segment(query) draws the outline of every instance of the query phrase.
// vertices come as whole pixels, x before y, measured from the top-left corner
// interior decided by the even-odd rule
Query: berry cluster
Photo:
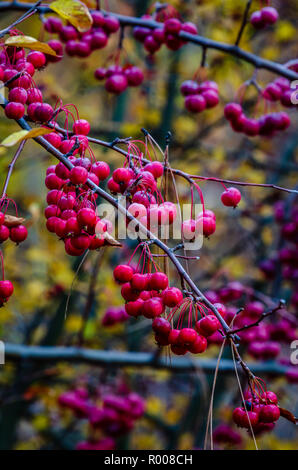
[[[10,90],[8,96],[8,103],[5,108],[5,114],[10,119],[19,119],[23,117],[26,110],[25,106],[27,106],[27,114],[31,120],[44,123],[50,120],[53,115],[53,109],[51,105],[42,102],[42,94],[40,90],[36,88],[33,79],[35,71],[40,69],[46,65],[47,59],[43,53],[38,51],[31,51],[26,55],[24,48],[7,47],[0,53],[0,78],[4,83],[8,82],[7,86]]]
[[[279,18],[279,16],[277,10],[273,7],[267,6],[258,11],[253,12],[250,18],[250,22],[254,28],[258,29],[262,29],[268,26],[270,26],[276,23]]]
[[[136,26],[133,30],[133,34],[135,39],[143,43],[145,50],[151,54],[153,54],[161,48],[162,44],[165,44],[167,48],[173,51],[180,49],[186,42],[179,37],[179,33],[183,31],[190,34],[197,34],[197,28],[195,24],[191,22],[182,23],[178,18],[173,17],[165,20],[162,26],[155,29],[140,26]],[[149,15],[145,15],[141,18],[149,20],[154,18]],[[160,18],[157,14],[156,18],[159,22]]]
[[[125,307],[127,314],[133,317],[138,317],[142,315],[147,318],[152,320],[152,328],[155,334],[155,339],[158,345],[163,346],[170,345],[173,353],[179,355],[183,355],[188,351],[195,354],[201,353],[205,351],[207,347],[207,337],[212,336],[220,327],[220,323],[210,310],[206,313],[202,304],[192,302],[187,298],[184,299],[181,290],[175,287],[169,287],[169,283],[167,275],[161,272],[147,273],[140,273],[128,265],[118,265],[114,270],[114,278],[120,285],[122,283],[121,294],[126,302]],[[176,328],[173,328],[172,321],[177,314],[179,317]],[[183,327],[184,315],[188,314],[188,327]],[[167,307],[172,310],[165,317],[161,316],[164,314]],[[192,326],[193,315],[195,319],[195,327]],[[198,319],[198,312],[203,318]]]
[[[291,82],[287,79],[283,77],[280,77],[275,80],[267,85],[262,92],[263,97],[270,102],[276,102],[280,101],[281,105],[287,108],[290,108],[296,106],[292,99],[293,94],[295,91],[295,89],[291,87]],[[296,91],[297,93],[297,86]]]
[[[279,131],[285,131],[289,127],[291,120],[286,112],[276,112],[263,115],[259,119],[247,118],[240,103],[228,103],[224,109],[224,113],[227,120],[229,121],[232,128],[236,132],[240,132],[252,137],[259,135],[262,136],[271,137]]]
[[[140,86],[144,79],[144,75],[142,71],[139,67],[130,65],[123,67],[119,65],[113,65],[106,69],[102,67],[96,69],[94,74],[96,79],[101,81],[105,79],[105,89],[110,93],[119,94],[126,90],[127,87],[135,87]]]
[[[260,394],[254,393],[248,390],[245,394],[245,407],[239,407],[233,410],[233,420],[239,427],[248,429],[252,428],[254,434],[259,434],[267,431],[271,431],[274,427],[276,422],[280,416],[280,410],[278,406],[278,399],[275,393],[271,391],[264,391]]]
[[[136,421],[143,416],[145,408],[144,400],[136,393],[130,392],[124,385],[118,392],[108,393],[99,389],[93,390],[91,394],[87,389],[82,387],[62,393],[59,397],[58,402],[60,406],[71,410],[77,418],[87,419],[90,425],[89,440],[78,443],[77,450],[104,450],[115,449],[116,445],[115,438],[126,434],[132,430]],[[98,441],[98,433],[99,429],[105,437]],[[98,404],[98,399],[101,399],[101,405]]]
[[[120,27],[119,21],[115,17],[108,15],[104,15],[99,11],[93,11],[91,14],[93,22],[92,27],[88,31],[81,33],[72,25],[68,23],[64,25],[58,17],[49,17],[45,20],[44,25],[45,30],[51,34],[58,34],[61,42],[55,39],[55,43],[60,43],[61,52],[62,54],[62,41],[65,45],[65,53],[70,56],[75,56],[81,58],[89,57],[93,51],[104,48],[107,44],[110,35],[118,31]]]
[[[219,102],[218,91],[218,86],[216,82],[212,81],[206,81],[199,83],[193,80],[188,80],[183,82],[180,88],[182,95],[186,97],[184,103],[186,109],[191,112],[196,113],[202,112],[203,110],[212,108],[216,106]]]
[[[83,254],[86,249],[94,250],[103,246],[105,242],[104,235],[110,227],[109,222],[97,216],[96,211],[96,198],[86,184],[88,178],[98,185],[100,181],[106,179],[110,171],[109,167],[105,162],[95,161],[93,162],[87,157],[71,155],[68,160],[75,166],[69,171],[62,162],[51,166],[47,170],[47,175],[45,179],[45,184],[49,191],[47,195],[47,201],[48,205],[45,210],[46,224],[48,230],[56,235],[64,241],[66,253],[72,256],[79,256]],[[74,145],[75,140],[70,139],[62,141],[61,145],[70,146]],[[81,146],[88,142],[85,135],[79,135]],[[74,132],[82,121],[84,124],[87,121],[79,120],[74,122]],[[53,141],[55,133],[44,136]]]

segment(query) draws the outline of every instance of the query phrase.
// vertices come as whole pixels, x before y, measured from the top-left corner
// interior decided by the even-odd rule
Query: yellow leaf
[[[23,140],[28,140],[28,139],[37,137],[49,133],[49,129],[42,127],[38,127],[40,128],[35,128],[29,131],[27,130],[23,130],[16,132],[15,132],[7,137],[2,141],[0,145],[3,147],[10,147],[15,145]]]
[[[78,0],[56,0],[50,4],[49,7],[63,18],[67,20],[81,32],[87,31],[91,28],[93,21],[87,6]]]
[[[47,44],[39,41],[33,37],[20,35],[18,36],[12,36],[6,39],[5,41],[5,45],[12,46],[28,48],[42,52],[46,54],[56,56],[56,52]]]

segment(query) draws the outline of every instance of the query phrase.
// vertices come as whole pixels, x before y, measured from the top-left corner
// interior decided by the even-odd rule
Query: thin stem
[[[243,16],[242,21],[239,32],[238,33],[237,38],[235,42],[235,46],[239,46],[239,44],[243,34],[247,21],[249,12],[252,2],[252,0],[248,0],[246,6]]]
[[[26,140],[23,140],[20,144],[11,162],[8,167],[8,172],[5,181],[2,193],[1,199],[5,197],[6,195],[7,189],[9,182],[14,166],[24,147],[26,142]]]
[[[32,5],[27,12],[10,25],[4,29],[0,31],[0,38],[4,36],[9,33],[10,30],[25,20],[33,15],[38,11],[38,7],[39,7],[42,1],[43,0],[39,0],[36,4]]]

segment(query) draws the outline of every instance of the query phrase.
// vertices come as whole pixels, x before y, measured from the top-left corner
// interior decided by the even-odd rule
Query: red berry
[[[114,181],[119,184],[128,184],[131,179],[131,171],[127,168],[118,168],[116,169],[115,169],[112,176]]]
[[[173,34],[178,34],[180,31],[182,26],[180,21],[178,20],[180,19],[173,18],[169,18],[171,19],[167,19],[164,23],[164,28],[166,32],[166,33]]]
[[[28,233],[27,228],[23,225],[18,225],[18,226],[10,228],[10,238],[13,242],[20,243],[27,239]]]
[[[266,401],[272,402],[273,404],[277,405],[278,401],[278,398],[275,393],[271,391],[268,391],[262,394],[262,399]]]
[[[117,265],[113,272],[114,278],[117,282],[121,283],[125,283],[130,281],[132,278],[134,273],[133,268],[132,268],[128,265]]]
[[[90,208],[83,208],[78,211],[77,218],[78,222],[81,227],[88,226],[94,226],[96,223],[96,214],[94,210]]]
[[[267,7],[262,8],[261,13],[261,15],[262,21],[269,25],[273,25],[278,19],[279,17],[277,10],[274,8],[269,6]]]
[[[52,106],[47,103],[38,103],[34,112],[35,119],[38,121],[43,122],[48,122],[52,117],[54,112]]]
[[[41,52],[37,51],[31,51],[27,56],[27,61],[31,63],[36,69],[39,69],[43,67],[46,63],[46,59],[45,55]]]
[[[63,182],[56,174],[52,173],[48,175],[47,175],[45,179],[45,184],[47,188],[51,190],[55,189],[59,189],[62,187],[63,183]]]
[[[155,317],[152,323],[152,329],[157,333],[164,336],[168,336],[171,330],[172,329],[170,324],[169,321],[164,318],[160,317]]]
[[[121,294],[125,301],[134,301],[138,299],[139,295],[139,293],[133,290],[129,282],[127,282],[123,284],[121,288]],[[115,278],[115,275],[114,276]]]
[[[144,80],[144,76],[143,72],[139,67],[133,66],[128,68],[124,70],[124,72],[127,79],[128,85],[131,86],[135,87],[140,85],[143,81]]]
[[[138,298],[138,299],[129,302],[125,304],[125,310],[128,315],[135,317],[139,316],[142,312],[144,302],[142,299]]]
[[[206,107],[206,101],[202,95],[190,95],[185,97],[185,106],[188,111],[195,113],[203,111]]]
[[[61,60],[63,56],[63,47],[60,41],[54,39],[49,41],[48,40],[48,45],[56,52],[56,56],[51,55],[47,54],[46,56],[47,60],[47,62],[57,62]]]
[[[16,87],[11,89],[8,96],[8,100],[11,102],[16,102],[24,104],[26,103],[28,97],[27,92],[24,88],[18,87]]]
[[[143,315],[147,318],[154,318],[159,316],[163,313],[164,309],[164,306],[161,299],[158,297],[154,297],[145,301],[144,300],[142,311]]]
[[[12,282],[8,280],[4,280],[0,281],[0,297],[5,299],[9,298],[12,294],[14,290],[14,288]]]
[[[106,76],[106,69],[102,67],[100,67],[95,70],[94,75],[97,80],[103,80]]]
[[[127,88],[128,84],[126,76],[123,74],[116,74],[111,76],[106,80],[105,87],[108,92],[116,94],[120,94],[121,93]]]
[[[110,169],[109,165],[106,162],[98,161],[94,163],[93,163],[91,167],[91,171],[98,177],[99,181],[103,181],[104,180],[108,177],[110,173]]]
[[[229,103],[225,106],[224,111],[224,112],[226,119],[230,120],[234,120],[241,115],[242,111],[242,108],[240,104],[236,103]]]
[[[84,119],[79,119],[75,121],[73,125],[73,132],[76,134],[83,135],[87,136],[89,134],[90,130],[90,125],[88,121]]]
[[[59,33],[61,30],[63,26],[63,24],[59,17],[50,16],[52,17],[47,17],[45,22],[44,23],[44,27],[47,32],[52,33]]]
[[[2,212],[0,212],[0,225],[4,225],[3,224],[5,220],[5,214]]]
[[[224,205],[229,207],[233,207],[235,208],[237,206],[241,199],[241,195],[240,191],[236,188],[230,187],[223,192],[221,196],[221,200]]]
[[[221,327],[220,323],[217,318],[213,315],[207,315],[207,316],[203,318],[196,323],[196,328],[199,333],[204,336],[207,337],[211,335]]]
[[[0,243],[1,243],[5,241],[9,238],[9,234],[10,234],[8,227],[7,227],[4,225],[0,225]]]
[[[145,165],[144,169],[145,171],[149,171],[153,175],[155,179],[157,179],[163,175],[164,168],[162,164],[163,163],[161,163],[157,161],[153,161],[155,162],[151,162]]]
[[[88,235],[84,234],[80,234],[72,238],[72,245],[76,248],[80,250],[85,250],[89,247],[90,243],[90,240]]]
[[[154,274],[153,272],[150,278],[150,289],[153,290],[165,290],[168,286],[168,276],[165,274],[161,272],[155,272]]]
[[[162,296],[164,304],[169,307],[174,307],[180,303],[182,301],[183,297],[181,290],[175,287],[171,287],[173,288],[168,288],[164,290]]]
[[[59,218],[56,220],[55,227],[55,232],[58,237],[63,238],[67,235],[66,220],[64,220]]]
[[[178,342],[183,345],[189,347],[190,345],[196,341],[197,335],[196,331],[192,328],[183,328],[180,330]]]
[[[259,417],[258,419],[258,414],[252,411],[250,411],[246,412],[244,409],[239,407],[240,408],[236,408],[233,412],[233,419],[236,424],[240,427],[246,428],[250,428],[250,424],[252,427],[257,425],[258,423]]]
[[[81,166],[76,166],[70,170],[70,176],[69,174],[70,180],[71,182],[76,185],[85,184],[88,178],[88,171],[84,168]]]
[[[136,290],[141,291],[146,290],[146,289],[148,285],[148,277],[146,274],[134,273],[130,281],[131,287]]]
[[[23,104],[19,102],[10,102],[6,105],[5,109],[5,113],[7,118],[12,119],[16,119],[16,120],[20,119],[24,116],[25,112],[25,108]]]
[[[116,17],[110,16],[105,16],[104,20],[103,29],[109,33],[113,33],[118,31],[120,27],[120,25],[119,21]]]
[[[274,404],[268,404],[270,405],[266,405],[262,406],[259,417],[260,421],[266,423],[270,423],[274,422],[278,420],[280,416],[280,411],[278,407]]]
[[[199,354],[205,352],[205,351],[207,348],[208,344],[206,338],[203,336],[197,335],[196,340],[191,344],[188,347],[189,352],[193,353],[194,354]]]
[[[80,250],[75,248],[72,244],[72,239],[68,238],[69,239],[65,239],[65,249],[66,253],[72,256],[81,256],[84,252],[84,250]]]
[[[99,27],[103,26],[105,22],[105,18],[103,14],[99,11],[93,11],[91,14],[93,21],[93,27],[95,26],[99,26]]]

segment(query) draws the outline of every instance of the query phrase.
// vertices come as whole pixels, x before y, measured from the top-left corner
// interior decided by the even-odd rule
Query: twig
[[[238,329],[232,330],[233,334],[236,334],[240,332],[251,328],[255,326],[258,326],[263,320],[269,316],[273,315],[275,313],[279,310],[285,307],[285,302],[284,300],[280,300],[278,306],[277,306],[269,311],[268,312],[264,312],[259,318],[259,319],[255,321],[255,322],[248,325],[246,325]]]
[[[4,198],[6,195],[8,185],[14,166],[24,147],[26,142],[26,140],[23,140],[20,144],[11,162],[8,166],[8,172],[5,181],[3,189],[1,198]]]
[[[231,55],[252,64],[256,67],[262,69],[266,69],[272,72],[285,77],[291,80],[298,80],[298,74],[283,65],[260,57],[244,50],[233,44],[229,44],[209,39],[202,36],[190,34],[183,31],[178,34],[184,40],[206,48],[207,49],[214,49]],[[126,16],[109,12],[108,14],[117,18],[121,25],[134,26],[142,26],[152,29],[161,28],[161,23],[154,21],[145,19]],[[27,10],[35,6],[31,3],[26,3],[5,1],[0,4],[0,10]],[[52,11],[48,5],[41,5],[36,9],[42,13],[47,13]]]
[[[235,46],[239,46],[240,41],[246,25],[250,8],[252,3],[252,0],[248,0],[246,6],[243,16],[241,26],[237,36],[237,38],[235,42]]]
[[[9,33],[10,30],[28,18],[33,15],[38,11],[38,7],[39,7],[42,1],[43,0],[39,0],[38,2],[30,7],[27,12],[14,22],[10,25],[4,29],[0,31],[0,38],[4,36]],[[14,6],[12,3],[12,7]]]

